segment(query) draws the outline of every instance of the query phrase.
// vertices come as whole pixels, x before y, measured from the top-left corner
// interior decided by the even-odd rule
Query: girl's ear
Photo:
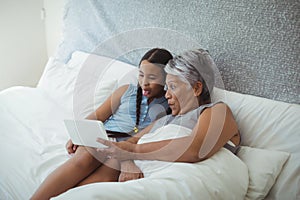
[[[203,84],[199,81],[197,81],[194,85],[193,89],[194,91],[194,95],[198,97],[199,96],[200,96],[202,92]]]

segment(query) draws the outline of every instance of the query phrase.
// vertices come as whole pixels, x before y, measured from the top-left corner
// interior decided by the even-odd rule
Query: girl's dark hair
[[[158,67],[164,68],[168,61],[173,58],[172,54],[167,50],[166,49],[158,48],[153,48],[144,54],[139,63],[139,67],[141,63],[141,62],[145,60],[153,64],[157,64]],[[136,99],[136,122],[135,127],[137,128],[139,124],[140,120],[140,110],[142,98],[142,89],[138,83]],[[164,70],[163,71],[162,69],[163,73],[165,73]]]

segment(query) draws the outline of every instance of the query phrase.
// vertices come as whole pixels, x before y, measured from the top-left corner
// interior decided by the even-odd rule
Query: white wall
[[[32,86],[36,86],[37,83],[41,75],[47,60],[47,55],[45,33],[44,22],[41,18],[41,10],[43,6],[43,0],[0,0],[0,90],[8,87],[17,85]]]
[[[53,56],[62,38],[62,27],[63,9],[65,2],[65,0],[44,0],[44,6],[46,13],[45,24],[47,47],[47,51],[48,57]]]

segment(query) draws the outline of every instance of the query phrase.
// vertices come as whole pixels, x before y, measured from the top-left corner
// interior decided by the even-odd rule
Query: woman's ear
[[[200,96],[202,92],[203,84],[199,81],[197,81],[194,85],[193,89],[194,91],[194,95],[196,96]]]

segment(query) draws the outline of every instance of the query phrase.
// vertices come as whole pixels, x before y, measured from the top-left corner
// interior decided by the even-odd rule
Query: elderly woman
[[[157,162],[164,163],[159,161],[180,162],[187,162],[191,163],[201,161],[210,157],[224,147],[236,154],[240,143],[240,135],[237,124],[229,107],[224,102],[218,102],[212,103],[210,95],[214,86],[214,63],[208,52],[201,49],[184,52],[170,60],[165,68],[167,74],[166,79],[167,90],[165,96],[172,111],[171,115],[161,118],[147,127],[135,136],[126,141],[117,143],[100,139],[97,141],[109,147],[105,149],[98,149],[100,154],[105,154],[114,163],[109,167],[116,168],[121,167],[120,172],[119,181],[123,181],[135,179],[143,177],[147,170],[154,170],[158,167]],[[149,163],[149,159],[156,163]]]

